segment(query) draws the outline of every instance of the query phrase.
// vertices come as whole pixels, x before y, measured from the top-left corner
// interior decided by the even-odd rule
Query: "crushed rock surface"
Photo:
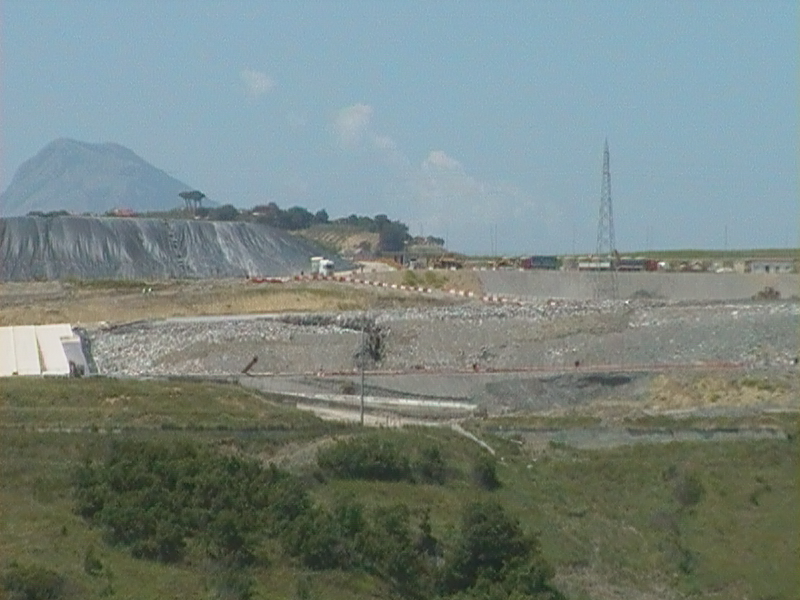
[[[427,308],[392,309],[383,311],[294,315],[136,323],[91,333],[94,358],[102,373],[120,375],[191,374],[238,374],[255,355],[259,358],[251,373],[294,373],[351,371],[357,367],[355,355],[360,345],[362,323],[376,323],[385,334],[384,360],[370,368],[395,370],[564,368],[579,360],[582,365],[612,365],[683,364],[697,362],[733,362],[756,366],[789,365],[798,354],[797,326],[800,307],[798,303],[751,303],[700,305],[682,305],[634,303],[552,302],[520,306],[486,306],[478,304]]]
[[[370,375],[367,392],[377,395],[469,400],[477,405],[496,404],[544,409],[572,406],[591,401],[620,389],[642,389],[644,376],[623,376],[626,381],[594,377],[577,371],[554,377],[534,370],[573,370],[575,360],[583,367],[644,365],[675,366],[701,362],[741,363],[748,368],[797,369],[799,302],[755,302],[696,304],[641,301],[614,302],[548,301],[517,306],[472,303],[451,306],[399,308],[379,311],[242,317],[137,323],[90,333],[93,357],[101,374],[129,376],[168,375],[238,375],[255,356],[259,358],[249,372],[254,375],[284,374],[280,377],[254,378],[287,391],[340,392],[343,386],[359,385],[357,355],[365,323],[384,332],[384,360],[367,366]],[[381,375],[376,372],[404,371],[408,375]]]

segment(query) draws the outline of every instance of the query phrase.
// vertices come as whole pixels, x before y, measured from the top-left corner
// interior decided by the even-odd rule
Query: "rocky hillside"
[[[18,217],[0,220],[0,281],[51,280],[69,278],[92,279],[140,279],[274,277],[293,275],[310,269],[310,257],[324,252],[314,243],[264,225],[236,222],[216,222],[152,219],[72,217]],[[334,257],[337,269],[350,267]]]
[[[77,214],[86,213],[102,214],[116,208],[127,208],[137,212],[168,210],[182,204],[178,193],[192,188],[150,164],[129,149],[114,143],[92,144],[69,139],[59,139],[52,142],[20,166],[7,189],[0,196],[0,216],[23,216],[33,211],[48,212],[62,210]]]

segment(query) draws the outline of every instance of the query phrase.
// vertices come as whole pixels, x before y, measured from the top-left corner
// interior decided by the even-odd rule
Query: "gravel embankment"
[[[798,352],[797,326],[800,306],[797,302],[704,304],[629,302],[552,301],[515,306],[470,304],[433,308],[414,308],[374,311],[367,316],[386,332],[385,358],[379,368],[392,370],[564,368],[579,360],[583,365],[682,364],[703,361],[742,362],[754,367],[791,365]],[[351,371],[357,366],[354,356],[359,347],[362,313],[333,314],[185,322],[159,322],[138,324],[92,333],[93,355],[101,373],[127,375],[192,374],[238,374],[254,356],[259,356],[252,373],[294,373]]]

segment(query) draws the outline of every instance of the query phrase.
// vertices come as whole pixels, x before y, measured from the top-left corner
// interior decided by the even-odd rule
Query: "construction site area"
[[[402,422],[402,418],[433,419],[522,413],[585,411],[625,401],[630,411],[796,409],[800,404],[797,325],[800,308],[798,300],[711,299],[706,301],[645,297],[616,300],[577,299],[501,294],[503,284],[519,291],[518,272],[437,272],[439,288],[386,283],[390,271],[355,280],[345,278],[260,284],[244,281],[154,283],[143,289],[130,284],[17,283],[0,285],[4,326],[69,320],[85,342],[87,371],[111,377],[180,377],[233,379],[248,387],[285,395],[329,418],[360,419],[362,397],[365,413],[380,422]],[[770,392],[746,387],[734,392],[736,380],[754,375],[779,382]],[[459,291],[449,288],[451,275],[458,275]],[[664,393],[672,384],[682,391],[676,394]]]
[[[4,382],[0,394],[5,440],[0,469],[9,485],[1,500],[13,509],[3,532],[8,556],[41,556],[97,597],[105,581],[72,565],[89,543],[108,571],[147,573],[148,597],[179,597],[188,588],[202,595],[210,577],[180,565],[161,570],[110,547],[73,512],[68,476],[89,449],[112,448],[115,440],[153,439],[169,445],[185,440],[286,470],[303,479],[324,502],[344,494],[379,510],[399,498],[419,514],[429,509],[437,536],[448,541],[462,500],[493,493],[532,527],[542,524],[542,547],[554,566],[554,583],[570,597],[604,600],[713,597],[752,598],[776,589],[767,569],[783,574],[776,598],[790,598],[797,537],[790,532],[796,513],[796,443],[800,396],[797,283],[793,274],[618,273],[616,299],[594,297],[606,283],[592,278],[609,274],[496,270],[398,270],[369,264],[318,276],[164,280],[107,279],[10,282],[0,283],[0,337]],[[320,452],[362,437],[388,444],[436,445],[449,458],[446,485],[327,480],[319,471]],[[342,572],[303,570],[277,550],[271,550],[272,566],[253,571],[255,586],[287,597],[309,586],[325,598],[365,597]],[[481,491],[472,482],[472,455],[493,460],[502,486],[497,492]],[[137,576],[115,578],[113,585],[136,597]],[[757,550],[740,556],[722,549],[737,544],[757,545]],[[69,537],[52,531],[51,520],[68,523]],[[776,561],[772,550],[778,542],[787,547]],[[767,286],[781,291],[778,297],[758,293]],[[387,590],[371,597],[395,597]]]
[[[3,423],[0,505],[12,507],[0,531],[0,554],[29,557],[60,570],[34,572],[74,586],[76,597],[177,597],[422,598],[432,594],[400,592],[388,571],[355,568],[347,557],[363,551],[360,537],[388,514],[412,554],[421,550],[415,539],[433,540],[443,550],[422,561],[408,580],[442,582],[442,565],[457,559],[459,515],[465,500],[488,500],[511,510],[511,523],[523,523],[552,565],[536,583],[559,598],[678,600],[693,598],[793,598],[798,586],[796,525],[798,416],[800,412],[800,283],[795,256],[732,261],[631,259],[618,256],[613,235],[606,147],[597,251],[583,260],[541,256],[468,264],[457,258],[358,260],[329,252],[314,241],[253,224],[129,218],[28,217],[0,220],[0,299],[0,411]],[[267,473],[310,494],[280,513],[282,520],[298,506],[308,506],[311,517],[290,517],[281,536],[263,526],[248,540],[228,536],[231,511],[210,509],[210,518],[235,552],[252,543],[252,564],[220,572],[221,558],[191,529],[170,538],[187,551],[176,564],[158,564],[107,540],[108,532],[76,514],[74,491],[92,480],[75,476],[77,465],[98,464],[127,443],[159,444],[169,452],[209,453],[224,466],[215,499],[229,489],[238,460],[250,461],[249,474]],[[133,477],[117,477],[135,508],[119,531],[159,535],[168,529],[152,522],[151,504],[162,506],[172,528],[182,507],[168,504],[179,496],[144,452],[133,450],[142,461]],[[396,454],[409,472],[398,480],[374,478],[374,465],[390,464]],[[25,571],[14,561],[2,577],[7,591]],[[353,543],[340,562],[308,562],[337,549]],[[355,474],[330,470],[331,456],[361,470]],[[304,543],[319,532],[301,561],[291,539]],[[247,586],[230,595],[231,573],[246,578]],[[250,517],[253,503],[236,500],[235,509]],[[108,502],[111,518],[127,515]],[[140,481],[157,482],[145,495]],[[362,534],[347,528],[360,518]]]

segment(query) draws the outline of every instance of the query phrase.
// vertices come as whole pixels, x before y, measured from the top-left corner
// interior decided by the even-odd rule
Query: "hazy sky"
[[[773,247],[797,245],[800,210],[798,195],[798,4],[797,0],[697,1],[419,1],[96,0],[0,0],[0,189],[5,189],[19,165],[57,137],[69,137],[88,142],[117,142],[219,202],[244,207],[275,201],[283,207],[326,208],[331,217],[383,213],[408,223],[412,233],[444,236],[453,249],[475,253],[489,252],[495,230],[500,254],[586,252],[595,247],[604,139],[609,139],[617,248],[694,248]]]

